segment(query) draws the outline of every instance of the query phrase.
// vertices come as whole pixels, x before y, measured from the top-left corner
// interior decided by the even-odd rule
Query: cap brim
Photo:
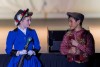
[[[75,15],[71,12],[67,12],[68,17],[75,17]]]

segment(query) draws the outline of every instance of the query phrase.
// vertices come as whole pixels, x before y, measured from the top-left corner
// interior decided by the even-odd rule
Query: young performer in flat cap
[[[36,31],[34,29],[30,29],[29,27],[31,23],[31,17],[33,13],[28,11],[30,10],[28,9],[24,10],[20,9],[16,14],[14,18],[15,22],[15,24],[17,27],[17,28],[11,31],[9,31],[6,42],[6,53],[11,55],[12,57],[8,65],[8,67],[41,67],[41,64],[36,56],[36,51],[37,53],[40,49],[40,45],[38,37]],[[24,56],[24,58],[23,63],[22,61],[20,65],[19,63],[20,59],[21,61],[22,56]],[[27,47],[25,46],[28,45]]]
[[[89,31],[84,29],[83,27],[82,29],[82,24],[84,19],[84,15],[80,13],[74,12],[69,12],[67,13],[68,17],[68,21],[70,29],[68,31],[64,36],[63,40],[61,44],[60,50],[61,54],[65,55],[67,57],[68,63],[68,67],[89,67],[87,63],[89,59],[89,57],[93,55],[95,51],[94,46],[94,39],[92,35]]]

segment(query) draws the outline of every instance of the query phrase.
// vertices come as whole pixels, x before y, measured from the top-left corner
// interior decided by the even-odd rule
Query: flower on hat
[[[20,13],[17,17],[19,21],[21,20],[22,16]]]
[[[15,20],[15,25],[17,25],[22,18],[23,17],[22,14],[18,14],[20,15],[17,15],[17,20]]]

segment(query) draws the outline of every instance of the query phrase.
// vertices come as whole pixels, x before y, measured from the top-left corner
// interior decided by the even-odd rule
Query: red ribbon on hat
[[[14,20],[18,23],[20,21],[18,20]]]
[[[23,17],[26,12],[26,10],[23,10],[25,11],[21,14]]]

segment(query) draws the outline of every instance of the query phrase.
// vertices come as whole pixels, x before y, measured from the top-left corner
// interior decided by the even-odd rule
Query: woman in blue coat
[[[30,10],[29,9],[23,10],[20,9],[16,14],[14,18],[15,22],[15,26],[16,24],[17,28],[11,31],[9,31],[6,42],[6,53],[11,55],[12,57],[8,65],[8,67],[18,67],[19,62],[22,56],[25,55],[24,60],[22,66],[23,67],[41,67],[41,63],[40,62],[36,56],[36,51],[37,53],[40,49],[40,45],[38,37],[35,30],[34,29],[30,29],[29,27],[31,22],[31,17],[33,13],[28,11]],[[33,39],[29,42],[31,43],[27,43],[29,37],[30,38]],[[29,44],[28,48],[26,51],[25,46],[27,44]]]

